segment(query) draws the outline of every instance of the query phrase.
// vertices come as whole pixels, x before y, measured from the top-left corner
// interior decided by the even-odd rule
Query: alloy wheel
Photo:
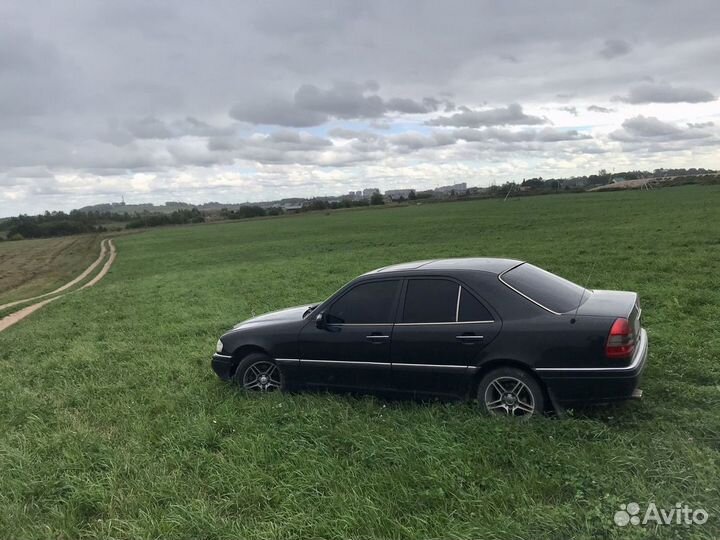
[[[253,391],[268,392],[281,389],[281,376],[280,371],[276,364],[269,361],[260,361],[252,364],[248,367],[243,375],[243,379],[242,383],[244,389]]]
[[[494,379],[489,383],[485,391],[484,400],[486,408],[491,414],[513,416],[531,416],[535,411],[535,400],[532,392],[526,384],[517,378],[508,376],[502,376]]]

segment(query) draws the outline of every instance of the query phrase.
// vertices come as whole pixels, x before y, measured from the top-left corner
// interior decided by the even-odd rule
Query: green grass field
[[[720,215],[720,188],[691,186],[653,191],[537,197],[353,211],[151,231],[117,239],[119,256],[109,275],[96,287],[61,299],[0,335],[0,538],[169,538],[206,539],[339,538],[445,539],[452,538],[717,538],[720,534]],[[255,313],[323,299],[355,275],[386,264],[416,259],[459,256],[496,256],[523,259],[580,282],[592,288],[639,290],[651,344],[642,402],[574,412],[568,419],[538,418],[525,423],[482,417],[472,405],[410,402],[314,394],[249,396],[218,380],[208,367],[217,337],[232,324]],[[615,526],[612,515],[629,501],[668,509],[681,502],[710,513],[705,525]]]

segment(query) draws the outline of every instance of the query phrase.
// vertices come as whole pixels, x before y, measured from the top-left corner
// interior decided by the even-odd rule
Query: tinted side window
[[[408,281],[403,314],[403,323],[455,322],[456,318],[458,291],[458,284],[452,281],[433,279],[412,279]]]
[[[333,304],[328,313],[328,322],[334,324],[357,324],[380,323],[394,323],[394,316],[401,282],[398,280],[373,282],[359,285],[353,288]]]
[[[493,317],[489,311],[471,294],[463,288],[461,294],[458,321],[462,322],[473,321],[489,321],[493,320]]]
[[[528,263],[524,263],[502,274],[502,280],[536,302],[555,312],[564,313],[576,309],[582,299],[587,297],[585,289],[576,284]]]

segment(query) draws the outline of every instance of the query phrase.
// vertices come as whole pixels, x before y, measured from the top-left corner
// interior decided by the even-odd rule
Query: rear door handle
[[[457,340],[464,344],[468,345],[472,345],[481,341],[485,338],[481,335],[474,335],[464,334],[456,336],[456,340]]]
[[[366,340],[369,341],[374,344],[381,344],[385,342],[385,340],[391,339],[389,335],[386,335],[376,334],[366,335]]]

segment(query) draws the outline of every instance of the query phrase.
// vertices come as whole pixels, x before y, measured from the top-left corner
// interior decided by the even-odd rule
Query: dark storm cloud
[[[627,41],[620,39],[609,39],[605,41],[603,48],[598,52],[601,56],[607,59],[611,59],[628,54],[632,49],[630,45]]]
[[[433,119],[427,122],[428,125],[441,126],[467,127],[474,128],[485,126],[508,125],[531,125],[548,123],[547,119],[525,114],[522,107],[518,104],[511,104],[505,107],[482,110],[472,110],[465,108],[461,111],[450,116],[446,116]]]
[[[716,98],[713,94],[706,90],[691,87],[681,86],[674,86],[664,83],[653,83],[647,82],[631,88],[627,96],[619,96],[614,99],[632,104],[663,103],[697,103],[714,101]]]

